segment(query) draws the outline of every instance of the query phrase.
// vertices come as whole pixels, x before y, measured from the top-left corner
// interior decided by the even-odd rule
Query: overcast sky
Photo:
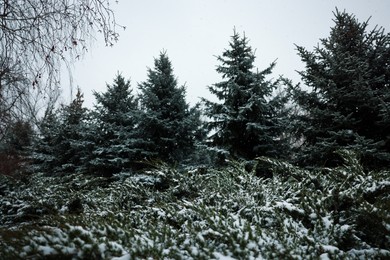
[[[277,65],[272,76],[276,78],[281,74],[297,83],[301,80],[296,72],[304,68],[296,51],[295,44],[311,49],[318,44],[320,38],[327,38],[333,23],[333,11],[337,8],[355,14],[359,21],[366,21],[371,15],[370,28],[379,25],[384,27],[386,32],[390,32],[390,1],[386,0],[262,0],[119,0],[119,4],[113,4],[118,24],[126,26],[126,31],[120,31],[119,41],[112,47],[106,47],[99,36],[82,61],[75,63],[73,75],[73,87],[79,86],[84,93],[86,106],[91,107],[95,102],[92,91],[104,92],[107,84],[111,84],[118,72],[131,81],[135,94],[138,83],[146,80],[147,67],[153,68],[154,57],[158,57],[160,51],[165,50],[172,62],[179,85],[186,84],[188,102],[194,104],[199,101],[199,97],[211,98],[206,86],[220,81],[222,77],[214,70],[219,63],[214,56],[222,54],[228,43],[235,27],[238,33],[245,33],[256,52],[255,66],[261,70],[277,59]],[[71,96],[65,91],[65,98]]]

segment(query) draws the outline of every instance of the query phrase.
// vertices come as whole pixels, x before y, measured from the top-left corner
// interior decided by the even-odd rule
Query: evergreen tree
[[[377,167],[388,166],[390,162],[390,73],[390,35],[384,33],[384,29],[375,27],[372,31],[368,31],[368,22],[361,23],[352,15],[336,10],[334,24],[329,37],[321,40],[321,44],[312,51],[308,51],[302,47],[298,47],[298,52],[307,69],[300,73],[305,84],[311,88],[311,92],[295,87],[291,89],[295,100],[301,107],[303,113],[296,117],[295,134],[303,141],[297,150],[297,162],[306,165],[317,165],[334,166],[340,162],[334,151],[341,148],[348,148],[361,153],[363,164],[369,167]]]
[[[170,61],[165,52],[161,52],[159,58],[155,59],[154,64],[154,69],[148,69],[148,80],[138,85],[141,91],[140,96],[141,107],[144,112],[140,122],[140,126],[143,136],[149,143],[145,148],[149,154],[148,158],[156,158],[170,162],[176,162],[182,159],[193,150],[199,128],[199,115],[195,109],[190,109],[185,100],[185,86],[179,87],[176,79],[173,73],[173,69]]]
[[[79,88],[75,98],[68,106],[63,106],[57,111],[52,108],[47,110],[40,126],[40,137],[34,145],[34,153],[33,157],[35,166],[41,171],[53,173],[76,172],[85,172],[85,161],[88,157],[91,147],[91,143],[85,138],[88,128],[88,110],[83,105],[83,95]]]
[[[69,171],[73,171],[73,169],[77,172],[84,173],[86,170],[86,163],[89,158],[93,144],[87,137],[90,133],[90,119],[89,110],[83,106],[84,100],[80,89],[78,89],[76,96],[70,105],[63,107],[63,110],[61,114],[63,118],[62,121],[63,126],[60,132],[62,141],[58,151],[63,155],[58,157],[62,160],[64,170],[69,166]]]
[[[34,135],[34,131],[29,122],[20,119],[9,124],[9,129],[0,142],[0,174],[11,175],[15,174],[23,170],[26,163],[26,159],[29,154],[29,149],[27,149],[31,144]]]
[[[57,159],[58,159],[55,152],[55,147],[58,135],[61,128],[60,120],[53,106],[49,106],[46,110],[44,115],[42,119],[38,125],[39,129],[39,133],[37,137],[33,142],[31,149],[33,153],[31,158],[32,160],[33,172],[37,171],[48,172],[52,171],[53,167],[58,164]]]
[[[139,112],[137,102],[131,91],[130,81],[125,80],[119,73],[114,80],[113,85],[107,85],[107,91],[103,93],[94,92],[97,103],[95,107],[94,115],[95,121],[93,127],[95,128],[94,135],[90,137],[94,139],[95,147],[93,153],[93,157],[90,162],[92,171],[107,174],[112,174],[123,170],[127,170],[131,168],[137,160],[142,159],[145,155],[139,147],[144,145],[137,131],[137,126],[139,118]]]
[[[252,159],[258,156],[262,156],[283,157],[288,149],[286,140],[283,137],[283,130],[285,126],[285,115],[283,113],[286,101],[286,96],[282,95],[274,95],[275,90],[278,88],[280,81],[267,80],[266,77],[272,73],[275,63],[272,63],[269,67],[262,71],[254,70],[255,55],[248,43],[248,39],[239,35],[235,30],[228,47],[218,59],[222,64],[217,67],[216,71],[222,75],[223,81],[215,84],[209,87],[210,92],[218,98],[220,102],[212,102],[204,99],[206,107],[206,115],[212,120],[206,124],[212,134],[210,138],[212,145],[228,152],[235,157],[242,157],[246,159]]]

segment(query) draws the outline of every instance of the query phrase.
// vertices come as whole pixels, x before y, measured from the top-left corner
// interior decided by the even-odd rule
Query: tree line
[[[334,24],[328,37],[321,40],[312,51],[297,45],[298,54],[306,68],[299,72],[303,84],[296,84],[282,76],[275,79],[271,77],[276,64],[272,63],[266,68],[260,70],[254,66],[255,55],[247,37],[234,31],[227,48],[217,59],[219,63],[216,69],[223,79],[207,88],[219,100],[215,102],[203,98],[195,107],[190,107],[185,98],[185,87],[178,84],[171,62],[166,52],[161,52],[154,62],[154,68],[148,68],[147,80],[138,84],[139,95],[133,94],[131,83],[119,74],[103,93],[94,92],[96,103],[93,109],[86,109],[83,105],[83,96],[80,89],[71,103],[57,108],[53,105],[48,107],[37,128],[33,128],[28,122],[17,120],[1,144],[2,153],[19,159],[33,169],[48,172],[69,172],[92,173],[107,175],[143,167],[146,162],[162,161],[167,163],[222,164],[229,158],[250,160],[263,156],[286,160],[303,167],[335,167],[342,163],[336,151],[346,149],[356,152],[360,157],[363,166],[368,170],[388,168],[390,161],[390,36],[381,26],[369,31],[368,22],[360,22],[354,15],[336,10],[334,14]]]

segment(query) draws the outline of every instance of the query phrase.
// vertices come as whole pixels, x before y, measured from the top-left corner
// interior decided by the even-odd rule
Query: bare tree
[[[102,34],[106,45],[111,46],[118,38],[118,25],[110,5],[114,0],[0,0],[0,125],[0,129],[6,118],[10,116],[10,112],[18,102],[24,99],[21,104],[25,103],[30,97],[31,93],[47,96],[59,86],[61,67],[70,65],[86,52],[91,41],[95,39],[96,33]],[[32,103],[27,105],[31,107]]]

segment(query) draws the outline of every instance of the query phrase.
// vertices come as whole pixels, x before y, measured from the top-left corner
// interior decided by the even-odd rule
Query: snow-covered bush
[[[258,158],[252,171],[245,170],[246,162],[236,162],[223,169],[208,169],[179,171],[163,165],[139,174],[120,174],[108,179],[85,175],[69,175],[65,177],[50,177],[37,173],[28,179],[16,181],[1,175],[0,198],[0,254],[6,258],[40,258],[54,256],[77,259],[205,259],[220,259],[225,257],[237,259],[320,258],[385,258],[390,256],[390,215],[389,211],[390,191],[389,171],[365,173],[352,153],[343,150],[344,166],[336,169],[304,170],[283,162],[266,158]],[[274,174],[264,179],[256,169],[266,168]]]

